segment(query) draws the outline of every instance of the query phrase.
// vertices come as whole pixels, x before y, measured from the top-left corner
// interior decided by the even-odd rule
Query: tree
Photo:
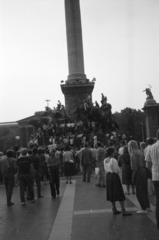
[[[139,141],[143,141],[143,132],[145,137],[146,136],[145,131],[146,133],[145,126],[145,121],[144,112],[140,111],[142,110],[137,110],[129,108],[124,108],[126,109],[121,110],[121,112],[115,112],[114,115],[119,125],[119,133],[120,135],[124,134],[129,137],[132,136],[132,139]]]
[[[0,150],[3,151],[11,147],[14,147],[16,145],[16,141],[15,136],[19,135],[19,132],[18,127],[13,127],[15,128],[8,126],[4,126],[6,127],[1,127],[0,130]]]

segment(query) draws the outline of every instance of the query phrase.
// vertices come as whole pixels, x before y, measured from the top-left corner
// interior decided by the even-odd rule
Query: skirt
[[[107,173],[106,176],[106,191],[107,201],[113,202],[120,201],[124,201],[125,199],[125,197],[121,182],[119,175],[115,173]]]
[[[74,163],[66,162],[64,163],[65,175],[66,176],[72,176],[74,173]]]

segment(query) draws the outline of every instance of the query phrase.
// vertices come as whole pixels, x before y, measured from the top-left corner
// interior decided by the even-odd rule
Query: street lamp
[[[49,106],[49,101],[51,100],[45,100],[47,103],[47,109]]]

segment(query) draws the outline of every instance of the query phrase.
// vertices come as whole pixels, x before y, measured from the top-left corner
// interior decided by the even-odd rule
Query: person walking
[[[23,148],[21,152],[21,155],[17,160],[18,171],[19,179],[20,192],[21,204],[23,207],[25,204],[25,189],[27,186],[31,200],[31,203],[34,203],[35,199],[34,199],[33,182],[33,176],[31,174],[31,166],[32,162],[29,156],[27,156],[27,149],[25,148]]]
[[[83,182],[86,182],[86,174],[87,176],[87,182],[90,182],[91,173],[92,161],[92,155],[91,151],[88,147],[88,146],[87,142],[84,146],[84,147],[81,152],[81,164],[83,168]]]
[[[119,175],[120,171],[117,160],[114,158],[116,154],[116,151],[114,147],[109,147],[107,150],[107,157],[108,158],[104,159],[104,167],[106,174],[106,191],[107,201],[110,201],[112,204],[112,208],[113,214],[121,214],[121,212],[123,216],[128,216],[132,215],[132,214],[126,211],[124,203],[125,199],[125,197],[121,182]],[[121,211],[118,211],[116,207],[116,201],[119,201],[121,207]]]
[[[157,141],[156,143],[151,146],[148,154],[149,156],[149,163],[152,164],[152,179],[154,186],[156,197],[156,215],[157,227],[159,231],[159,128],[156,133]]]
[[[104,166],[103,162],[105,158],[106,154],[106,150],[102,146],[101,142],[98,142],[97,145],[98,149],[97,150],[97,165],[99,168],[99,174],[98,183],[95,185],[98,187],[105,187],[105,179],[104,170]]]
[[[0,170],[2,174],[4,181],[6,192],[7,201],[7,205],[10,206],[14,205],[14,204],[11,200],[13,192],[14,184],[14,176],[17,172],[16,160],[17,159],[13,158],[13,151],[10,149],[8,149],[6,154],[8,154],[5,157],[0,160]]]
[[[148,186],[147,179],[148,181],[147,171],[145,166],[145,162],[143,153],[142,152],[139,148],[137,142],[133,140],[132,140],[128,142],[128,150],[130,155],[132,170],[132,182],[136,183],[135,184],[136,190],[136,196],[140,204],[141,208],[142,209],[136,212],[139,214],[145,214],[149,212],[147,211],[151,211],[148,197]]]

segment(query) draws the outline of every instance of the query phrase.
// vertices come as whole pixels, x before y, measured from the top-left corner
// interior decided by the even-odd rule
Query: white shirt
[[[120,172],[120,168],[119,168],[117,160],[115,158],[111,158],[109,157],[105,159],[104,162],[104,168],[106,173],[110,172],[111,173],[115,173],[119,174]]]
[[[159,140],[157,140],[157,142],[151,146],[150,147],[148,152],[147,150],[146,157],[146,161],[152,162],[152,180],[155,181],[159,181]]]
[[[118,154],[121,155],[123,154],[123,151],[124,147],[120,147],[118,151]]]

